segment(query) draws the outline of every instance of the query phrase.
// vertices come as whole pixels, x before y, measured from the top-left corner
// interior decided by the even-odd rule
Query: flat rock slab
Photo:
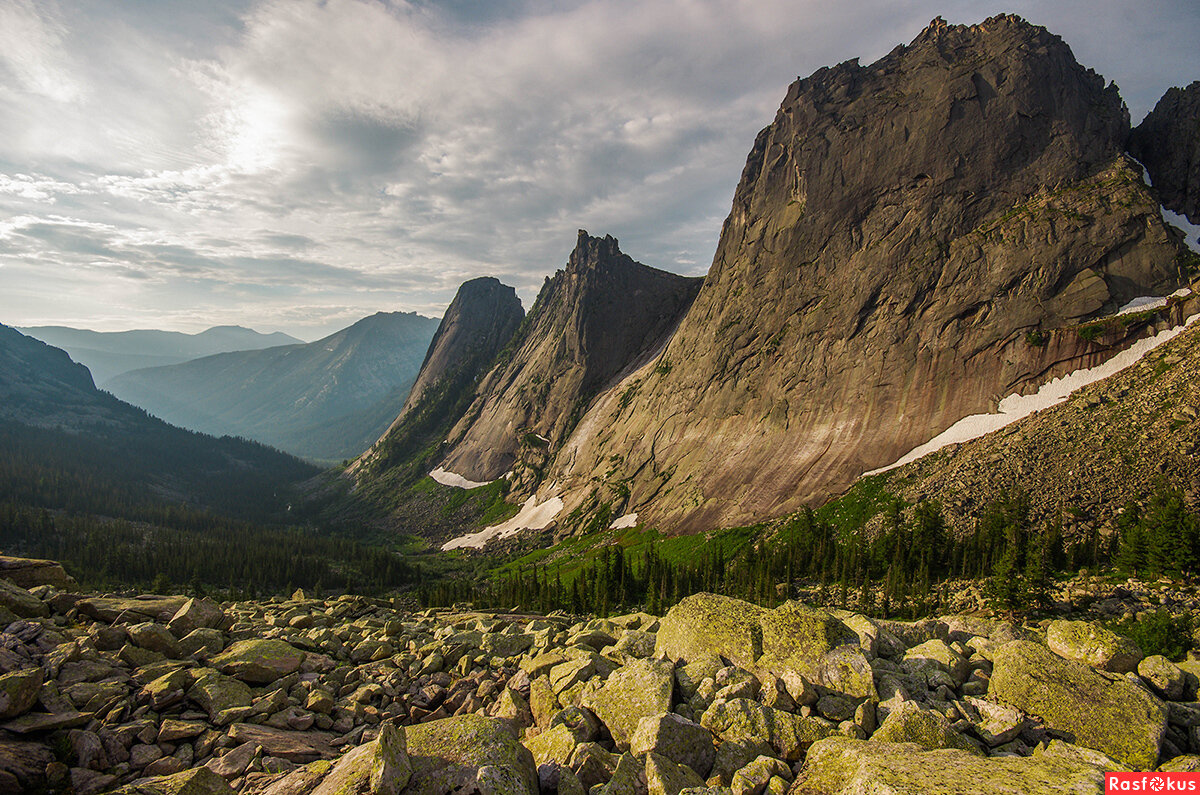
[[[0,728],[13,733],[23,735],[76,727],[83,725],[92,719],[93,713],[88,712],[68,711],[59,713],[29,713],[0,725]]]
[[[266,754],[298,763],[305,763],[321,759],[331,759],[339,756],[339,751],[330,744],[336,735],[317,731],[307,731],[303,732],[284,730],[260,725],[239,723],[231,725],[228,736],[240,743],[253,742],[262,747]]]
[[[31,588],[41,585],[50,585],[59,589],[71,589],[78,588],[78,583],[68,575],[59,563],[50,560],[32,559],[0,555],[0,576],[23,588]]]
[[[188,597],[180,596],[165,597],[155,596],[143,596],[131,598],[101,597],[81,600],[75,604],[77,609],[83,614],[93,619],[112,623],[123,613],[127,611],[145,616],[147,620],[157,621],[164,624],[168,622],[188,600]]]
[[[809,750],[804,768],[797,784],[790,792],[796,795],[955,795],[994,795],[998,793],[1038,793],[1042,795],[1094,795],[1104,790],[1104,767],[1081,760],[1047,754],[1030,757],[986,758],[951,749],[927,751],[914,744],[865,741],[837,736],[817,741]]]

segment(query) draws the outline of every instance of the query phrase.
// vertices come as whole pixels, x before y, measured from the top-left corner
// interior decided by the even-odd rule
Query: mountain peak
[[[620,250],[618,240],[610,235],[606,235],[602,238],[589,235],[586,230],[579,229],[576,246],[569,257],[567,267],[567,271],[579,271],[611,264],[618,262],[622,264],[637,264]]]

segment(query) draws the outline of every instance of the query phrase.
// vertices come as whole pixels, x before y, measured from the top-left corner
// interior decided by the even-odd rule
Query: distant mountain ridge
[[[170,422],[207,433],[244,436],[309,459],[329,462],[357,456],[381,435],[400,412],[439,321],[411,313],[378,313],[318,341],[256,350],[223,353],[169,366],[131,371],[102,384],[114,394]]]
[[[46,326],[19,328],[22,333],[67,351],[75,361],[88,367],[96,384],[102,384],[122,373],[136,369],[174,364],[222,352],[259,349],[303,342],[282,332],[265,334],[244,327],[227,325],[213,327],[195,334],[145,329],[116,332],[103,332],[60,326]]]
[[[251,442],[228,438],[219,439],[174,427],[96,388],[87,369],[61,350],[0,324],[0,498],[48,508],[79,508],[70,501],[85,497],[88,504],[106,501],[111,505],[128,506],[150,501],[180,502],[231,511],[236,515],[261,517],[284,509],[290,484],[315,474],[315,469],[293,457]]]

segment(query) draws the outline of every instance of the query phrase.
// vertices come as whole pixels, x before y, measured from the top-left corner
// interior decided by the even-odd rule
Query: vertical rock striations
[[[594,238],[581,230],[566,267],[547,279],[521,329],[482,382],[473,403],[450,437],[455,446],[446,459],[445,467],[472,480],[493,480],[523,461],[516,483],[535,485],[539,468],[567,437],[597,394],[656,354],[694,300],[702,280],[683,277],[645,266],[621,252],[614,237]]]
[[[389,481],[395,484],[412,481],[425,475],[440,457],[442,441],[449,430],[462,416],[475,395],[475,389],[498,355],[512,339],[524,318],[524,311],[514,289],[489,276],[464,282],[445,313],[432,341],[413,387],[400,414],[377,443],[358,460],[350,470],[351,474],[368,472],[374,475],[390,471]]]
[[[1163,203],[1169,209],[1185,215],[1194,223],[1200,223],[1200,80],[1183,89],[1175,87],[1168,90],[1139,126],[1132,131],[1128,150],[1144,164]]]
[[[950,26],[937,19],[913,41],[867,67],[852,60],[793,83],[772,124],[757,135],[702,291],[659,358],[601,396],[544,477],[572,508],[593,500],[665,529],[688,531],[753,522],[791,511],[844,489],[862,472],[889,463],[964,416],[990,409],[1004,394],[1031,389],[1047,377],[1100,362],[1115,350],[1078,337],[1069,344],[1039,345],[1035,331],[1065,327],[1114,309],[1135,296],[1171,289],[1178,283],[1177,247],[1135,165],[1121,152],[1129,132],[1128,115],[1115,87],[1078,63],[1061,39],[1014,16],[998,16],[974,26]],[[546,419],[564,416],[547,391],[561,373],[540,368],[541,386],[515,360],[490,376],[511,387],[483,403],[454,458],[477,476],[495,476],[516,456],[509,442],[526,426],[555,438],[575,425]],[[538,336],[545,347],[569,345],[565,337]],[[552,283],[544,293],[545,311],[561,291]],[[568,269],[559,281],[585,277]]]

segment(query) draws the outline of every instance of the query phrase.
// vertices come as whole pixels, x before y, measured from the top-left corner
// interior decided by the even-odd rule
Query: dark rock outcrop
[[[1078,335],[1062,335],[1053,347],[1036,344],[1042,331],[1071,326],[1113,310],[1135,296],[1168,292],[1179,283],[1178,248],[1135,164],[1122,153],[1129,129],[1128,114],[1115,88],[1081,65],[1059,38],[1016,17],[999,16],[973,26],[950,26],[937,19],[913,41],[867,67],[850,61],[793,83],[773,123],[761,132],[749,157],[705,285],[660,358],[603,395],[544,476],[571,509],[591,500],[665,529],[687,531],[749,523],[789,512],[843,490],[863,471],[886,465],[967,415],[988,410],[1007,393],[1031,390],[1049,377],[1103,361],[1129,339],[1096,344]],[[534,391],[527,416],[546,406]]]
[[[481,384],[476,399],[450,437],[455,446],[445,461],[446,468],[474,480],[493,480],[514,467],[523,452],[531,458],[530,468],[536,468],[545,454],[552,453],[571,432],[595,396],[656,354],[694,300],[702,280],[663,272],[637,262],[621,252],[614,237],[596,238],[581,230],[566,268],[547,279],[520,331]]]
[[[463,415],[475,395],[475,388],[520,326],[525,314],[514,289],[489,276],[464,282],[446,311],[433,338],[418,376],[401,412],[378,442],[356,462],[350,471],[369,486],[383,476],[392,487],[423,477],[440,459],[442,441],[450,429]]]
[[[1138,127],[1133,130],[1129,143],[1129,150],[1146,168],[1150,175],[1153,185],[1165,207],[1188,217],[1192,223],[1200,223],[1200,80],[1183,89],[1175,87],[1168,90]]]

